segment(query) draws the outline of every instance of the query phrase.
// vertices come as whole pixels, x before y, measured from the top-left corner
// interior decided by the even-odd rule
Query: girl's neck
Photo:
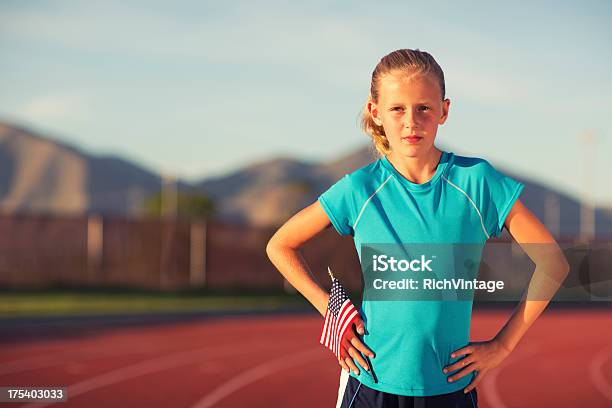
[[[423,184],[430,180],[435,174],[437,167],[442,155],[442,151],[433,146],[429,151],[417,156],[412,157],[399,155],[392,151],[387,157],[388,161],[393,165],[394,168],[408,180],[417,184]]]

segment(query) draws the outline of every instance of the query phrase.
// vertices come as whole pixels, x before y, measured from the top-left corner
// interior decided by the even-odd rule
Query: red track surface
[[[317,343],[322,319],[314,315],[239,317],[126,329],[109,329],[63,338],[31,340],[3,344],[0,349],[0,386],[68,386],[68,401],[53,406],[72,407],[334,407],[340,369],[330,352]],[[612,315],[610,311],[582,310],[547,310],[532,327],[511,356],[488,375],[478,387],[479,407],[612,407]],[[472,324],[472,341],[488,339],[502,326],[510,312],[475,312]],[[28,406],[43,407],[47,404],[0,403],[0,407]]]

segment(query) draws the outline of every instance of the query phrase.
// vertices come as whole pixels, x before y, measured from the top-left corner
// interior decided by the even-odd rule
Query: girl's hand
[[[509,355],[511,351],[507,349],[500,343],[495,339],[483,342],[474,342],[465,347],[455,351],[450,355],[453,358],[463,355],[467,356],[448,366],[443,368],[443,372],[446,374],[462,368],[462,370],[448,377],[448,381],[452,382],[465,376],[473,371],[477,371],[475,379],[464,389],[464,393],[468,393],[477,386],[488,371],[497,366]]]
[[[367,371],[369,370],[367,362],[362,356],[360,352],[369,357],[373,358],[374,354],[370,349],[363,344],[355,332],[355,329],[360,335],[364,334],[364,324],[361,318],[357,316],[350,330],[347,331],[341,342],[339,363],[346,372],[352,370],[356,375],[360,372],[354,360]]]

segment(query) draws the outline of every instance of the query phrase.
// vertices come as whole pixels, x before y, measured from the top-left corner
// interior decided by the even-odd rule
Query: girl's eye
[[[423,105],[419,107],[419,110],[424,111],[431,110],[431,108],[427,106]],[[394,107],[390,109],[392,110],[390,111],[400,111],[404,109],[400,107]]]

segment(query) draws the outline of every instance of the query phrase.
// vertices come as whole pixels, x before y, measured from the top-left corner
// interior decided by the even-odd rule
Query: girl
[[[307,241],[332,224],[340,235],[351,235],[360,256],[363,243],[401,244],[406,243],[474,243],[483,245],[492,236],[499,236],[504,226],[518,243],[556,243],[541,222],[517,199],[525,185],[500,173],[484,159],[460,156],[435,147],[437,130],[448,118],[450,102],[446,97],[443,71],[429,53],[418,50],[401,49],[384,56],[373,71],[368,99],[363,112],[362,127],[370,136],[380,158],[372,163],[346,175],[318,197],[317,201],[296,214],[281,227],[270,240],[267,247],[268,256],[284,277],[325,316],[329,295],[314,279],[299,249]],[[342,342],[340,383],[337,407],[477,407],[476,388],[488,371],[500,364],[515,348],[520,339],[546,306],[548,301],[522,301],[509,320],[494,338],[484,342],[469,342],[472,301],[368,301],[365,297],[359,310],[361,318]],[[566,275],[569,268],[559,250],[545,260]],[[537,266],[544,260],[522,245]],[[366,363],[364,356],[370,357],[371,367]]]

